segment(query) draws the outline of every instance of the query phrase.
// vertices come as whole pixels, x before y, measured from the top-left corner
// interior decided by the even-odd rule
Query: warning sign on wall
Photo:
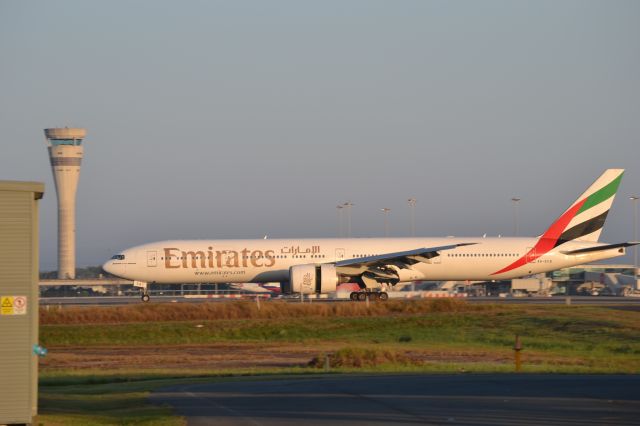
[[[13,297],[9,296],[1,296],[0,310],[0,314],[3,315],[13,315],[14,311],[13,303],[14,299]]]
[[[27,300],[26,296],[15,296],[14,299],[13,303],[14,309],[14,315],[25,315],[27,311]]]
[[[25,315],[27,311],[27,296],[0,296],[0,315]]]

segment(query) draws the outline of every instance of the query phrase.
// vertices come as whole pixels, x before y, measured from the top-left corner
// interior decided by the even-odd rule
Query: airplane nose
[[[114,268],[113,261],[111,260],[109,260],[102,265],[102,270],[107,273],[113,275],[114,273]]]

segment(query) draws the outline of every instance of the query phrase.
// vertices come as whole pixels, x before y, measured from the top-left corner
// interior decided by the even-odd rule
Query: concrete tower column
[[[81,162],[83,155],[82,141],[86,135],[86,130],[79,128],[50,128],[44,130],[48,143],[48,149],[56,190],[58,202],[58,279],[75,279],[75,242],[76,238],[75,209],[76,194],[80,171]]]

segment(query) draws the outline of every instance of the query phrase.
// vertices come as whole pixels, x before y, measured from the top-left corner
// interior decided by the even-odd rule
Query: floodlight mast
[[[354,205],[355,204],[350,201],[348,201],[343,204],[344,209],[345,208],[346,208],[347,218],[347,238],[351,238],[351,209]]]
[[[629,198],[632,202],[634,206],[634,242],[638,242],[638,200],[640,200],[640,196],[630,196]],[[634,286],[636,290],[640,290],[638,287],[638,247],[636,244],[634,247],[634,275],[635,281]]]
[[[415,237],[415,209],[417,201],[417,199],[412,197],[407,200],[408,204],[410,208],[410,225],[411,237]]]
[[[388,217],[391,210],[390,208],[381,208],[380,210],[383,212],[384,216],[384,235],[385,237],[389,237],[389,226]]]
[[[522,199],[518,197],[514,197],[510,200],[513,202],[513,206],[514,228],[514,236],[518,237],[519,229],[519,217],[518,213],[519,213],[518,209],[519,203]]]

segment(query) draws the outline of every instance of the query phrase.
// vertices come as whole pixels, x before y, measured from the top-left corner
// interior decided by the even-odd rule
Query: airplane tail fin
[[[544,239],[555,240],[554,247],[572,240],[577,240],[589,242],[597,242],[599,238],[607,216],[624,173],[624,169],[608,169],[561,215],[541,237]]]

